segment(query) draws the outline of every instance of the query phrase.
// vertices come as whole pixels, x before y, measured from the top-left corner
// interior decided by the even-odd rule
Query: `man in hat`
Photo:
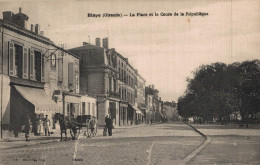
[[[43,121],[43,127],[45,131],[45,136],[47,136],[47,133],[49,137],[50,135],[49,129],[50,125],[50,120],[48,119],[48,115],[44,115],[46,116]]]

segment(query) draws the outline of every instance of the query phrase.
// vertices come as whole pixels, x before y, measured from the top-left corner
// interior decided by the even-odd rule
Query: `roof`
[[[45,44],[50,45],[54,47],[71,55],[79,59],[79,57],[78,56],[73,54],[62,48],[54,44],[54,42],[50,40],[50,39],[46,37],[35,33],[27,29],[14,24],[15,23],[12,23],[5,21],[1,19],[0,18],[0,23],[2,23],[2,25],[0,24],[3,27],[10,30],[22,35],[33,39],[37,41],[41,42]]]
[[[104,48],[99,46],[88,44],[86,45],[85,45],[78,47],[70,49],[67,50],[69,51],[74,50],[78,50],[91,49],[106,49]]]

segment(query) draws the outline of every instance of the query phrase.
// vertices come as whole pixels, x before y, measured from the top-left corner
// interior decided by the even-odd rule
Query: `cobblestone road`
[[[112,137],[102,137],[99,131],[99,136],[91,139],[84,139],[84,138],[74,141],[59,142],[55,141],[51,142],[51,143],[31,145],[23,147],[1,149],[0,153],[1,157],[1,163],[4,164],[77,164],[138,164],[142,165],[145,164],[160,164],[164,159],[177,160],[182,159],[199,146],[204,140],[201,136],[196,133],[188,126],[184,124],[158,124],[156,125],[143,125],[135,127],[127,127],[114,129],[114,133]]]

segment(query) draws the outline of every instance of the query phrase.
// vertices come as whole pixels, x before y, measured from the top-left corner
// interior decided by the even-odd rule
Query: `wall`
[[[7,126],[3,126],[5,127],[8,127],[8,124],[10,124],[10,94],[11,90],[10,87],[9,83],[10,85],[10,80],[8,76],[0,74],[1,77],[0,77],[0,100],[2,100],[2,102],[0,106],[1,106],[0,108],[2,108],[3,120],[3,124]],[[3,85],[3,88],[1,88],[2,87]],[[1,94],[2,92],[2,96]]]
[[[84,74],[87,74],[88,78],[87,77],[88,81],[88,88],[87,92],[88,92],[96,94],[105,94],[105,86],[104,77],[104,73],[100,72],[89,72]],[[82,82],[82,81],[81,79],[81,83],[85,83],[87,82]],[[83,77],[86,75],[82,75]]]
[[[105,124],[105,118],[108,113],[109,102],[107,99],[106,101],[102,102],[104,101],[100,102],[99,100],[97,107],[98,107],[98,125],[100,126],[104,126]]]
[[[85,107],[86,113],[87,115],[91,115],[97,117],[97,104],[96,106],[97,101],[96,98],[90,97],[86,95],[84,96],[82,96],[81,99],[81,115],[82,113],[82,102],[85,102]],[[90,114],[87,114],[87,103],[90,103]],[[93,103],[94,105],[94,112],[95,110],[94,115],[92,111],[93,107]]]

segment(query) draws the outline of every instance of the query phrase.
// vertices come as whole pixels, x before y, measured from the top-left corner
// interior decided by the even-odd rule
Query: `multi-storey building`
[[[94,94],[97,98],[97,116],[100,125],[105,125],[104,120],[106,115],[109,114],[113,120],[114,124],[119,125],[119,106],[120,96],[118,92],[117,81],[117,66],[116,57],[110,54],[108,48],[108,38],[103,39],[103,46],[105,47],[100,47],[100,39],[98,38],[96,39],[97,45],[92,45],[88,43],[84,42],[82,46],[67,50],[72,53],[77,54],[80,58],[80,87],[82,92]]]
[[[3,20],[0,19],[0,68],[1,78],[0,83],[1,123],[1,138],[7,130],[12,130],[14,126],[22,126],[26,116],[33,119],[36,114],[43,116],[48,115],[55,129],[52,118],[55,113],[62,113],[72,115],[78,115],[82,114],[80,107],[81,102],[85,100],[93,100],[93,99],[79,94],[80,89],[79,88],[79,60],[78,56],[72,54],[57,46],[48,38],[43,36],[43,32],[40,31],[40,26],[37,24],[31,26],[30,30],[27,29],[27,22],[29,17],[20,10],[18,14],[14,14],[10,11],[3,12]]]
[[[120,95],[119,110],[119,117],[120,125],[127,125],[135,124],[137,119],[137,115],[135,114],[141,114],[141,111],[137,108],[136,103],[136,75],[135,70],[132,66],[128,61],[128,59],[124,57],[113,48],[108,51],[114,56],[116,56],[117,62],[117,69],[118,77],[117,75],[118,81],[118,90]]]
[[[138,122],[139,123],[143,123],[145,120],[145,116],[147,109],[146,103],[145,100],[145,82],[146,82],[144,78],[138,73],[138,70],[134,71],[136,72],[136,97],[137,107],[143,112],[141,113],[135,115],[137,115],[136,118]]]
[[[96,45],[92,45],[88,43],[84,42],[82,46],[70,49],[68,51],[79,56],[80,56],[80,86],[82,91],[96,95],[98,100],[98,118],[101,125],[105,125],[104,121],[106,114],[110,115],[115,125],[124,125],[131,124],[135,123],[135,113],[142,113],[135,105],[136,89],[135,90],[136,82],[136,77],[135,70],[129,63],[127,58],[125,58],[117,52],[113,49],[115,48],[109,49],[108,38],[103,38],[103,48],[101,45],[100,38],[96,38]]]
[[[161,109],[161,101],[159,97],[159,92],[158,90],[154,88],[154,85],[150,85],[147,87],[145,87],[146,102],[148,110],[147,108],[146,118],[147,117],[146,121],[151,122],[158,122],[161,116],[159,112]]]

